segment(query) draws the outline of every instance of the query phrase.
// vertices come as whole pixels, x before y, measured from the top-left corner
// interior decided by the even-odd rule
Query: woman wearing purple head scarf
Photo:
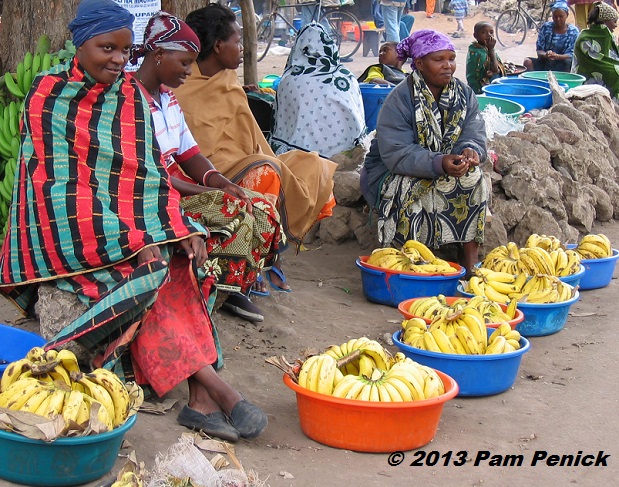
[[[378,230],[380,243],[384,246],[402,246],[409,238],[421,241],[431,248],[437,249],[446,244],[457,243],[460,263],[469,271],[478,260],[478,245],[483,242],[487,193],[479,163],[486,158],[486,143],[485,126],[472,88],[453,77],[456,67],[454,46],[444,34],[430,30],[420,30],[397,45],[400,58],[411,58],[413,71],[406,81],[396,86],[384,102],[378,117],[376,136],[366,157],[362,177],[362,189],[367,202],[379,212]]]

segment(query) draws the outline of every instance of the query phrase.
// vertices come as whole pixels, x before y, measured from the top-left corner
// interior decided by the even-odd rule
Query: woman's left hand
[[[247,195],[242,188],[235,184],[230,181],[219,173],[215,174],[209,178],[209,186],[219,189],[243,201],[246,205],[249,213],[252,214],[252,206],[250,198]]]
[[[478,166],[480,162],[478,153],[474,150],[470,148],[466,148],[462,151],[461,155],[464,156],[464,162],[467,162],[469,166],[474,167],[474,166]]]

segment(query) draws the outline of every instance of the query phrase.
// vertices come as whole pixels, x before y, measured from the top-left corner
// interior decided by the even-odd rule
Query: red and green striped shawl
[[[11,209],[9,227],[0,258],[0,285],[22,284],[84,273],[109,266],[130,258],[148,245],[176,241],[194,233],[206,234],[206,230],[181,215],[178,193],[172,188],[152,131],[149,108],[134,80],[123,75],[112,85],[96,83],[74,60],[51,69],[49,74],[37,78],[26,100],[21,134],[22,144]]]

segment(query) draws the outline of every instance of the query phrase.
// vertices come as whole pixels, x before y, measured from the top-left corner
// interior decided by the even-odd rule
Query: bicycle
[[[502,47],[510,47],[523,44],[526,38],[528,29],[534,29],[538,31],[545,22],[552,19],[551,7],[553,2],[547,6],[547,0],[544,0],[541,9],[541,15],[539,19],[534,18],[529,11],[522,6],[523,0],[517,0],[517,4],[515,8],[509,9],[500,14],[496,22],[495,31],[497,40]],[[570,5],[568,17],[575,18],[575,14],[573,9]]]
[[[355,54],[361,45],[362,41],[362,30],[360,21],[356,16],[344,8],[353,4],[332,6],[323,4],[323,0],[306,1],[301,3],[280,5],[277,0],[273,0],[273,4],[269,13],[263,17],[257,27],[257,62],[264,59],[275,37],[276,21],[283,21],[291,34],[291,38],[295,37],[299,31],[279,9],[306,7],[315,7],[313,18],[319,18],[319,23],[324,26],[338,46],[341,59],[349,58]]]

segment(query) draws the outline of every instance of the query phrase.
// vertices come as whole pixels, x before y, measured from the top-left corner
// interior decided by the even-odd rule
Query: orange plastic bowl
[[[445,386],[445,393],[435,398],[418,401],[396,402],[373,402],[338,398],[310,391],[299,386],[288,376],[284,374],[284,384],[296,393],[298,411],[301,428],[305,435],[318,442],[332,447],[362,452],[384,453],[396,451],[407,451],[419,448],[429,443],[434,438],[440,419],[444,404],[458,394],[459,388],[454,379],[444,373],[437,371]]]
[[[408,310],[413,302],[419,299],[426,299],[424,298],[412,298],[399,303],[398,308],[399,312],[407,319],[416,318],[422,318],[426,323],[430,324],[431,320],[411,314]],[[524,313],[518,309],[516,311],[516,317],[507,322],[511,327],[512,329],[516,329],[516,326],[524,320]],[[462,297],[445,297],[447,304],[450,305]],[[497,328],[500,323],[486,323],[486,328]],[[507,305],[499,303],[504,312],[507,308]],[[464,298],[468,300],[469,298]]]

